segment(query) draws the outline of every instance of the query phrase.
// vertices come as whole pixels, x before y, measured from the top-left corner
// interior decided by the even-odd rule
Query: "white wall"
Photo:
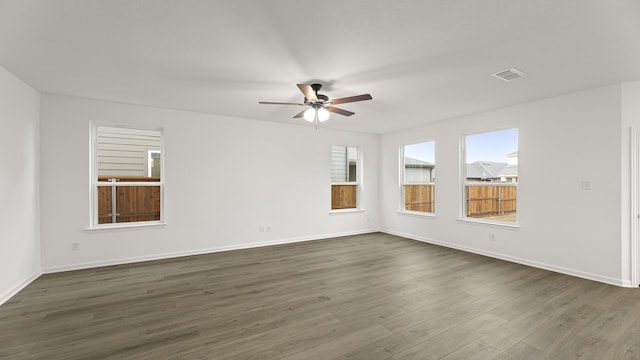
[[[312,239],[378,230],[378,136],[259,121],[43,94],[41,134],[42,160],[41,174],[42,188],[42,264],[45,272],[186,254]],[[86,231],[89,224],[89,134],[91,121],[142,127],[163,127],[165,139],[165,204],[166,226],[128,229]],[[330,148],[332,144],[358,146],[362,151],[364,167],[362,212],[330,215]],[[79,243],[79,251],[72,251],[72,243]]]
[[[8,299],[40,274],[39,188],[39,122],[40,94],[0,66],[0,304]]]
[[[621,148],[621,133],[628,139],[628,130],[621,130],[621,85],[615,85],[566,95],[494,111],[432,124],[418,128],[382,136],[380,144],[381,156],[381,224],[383,231],[545,268],[619,285],[629,285],[629,274],[622,259],[628,242],[623,237],[623,179],[621,152],[629,151]],[[458,220],[461,194],[459,183],[460,138],[466,134],[515,127],[519,128],[519,163],[518,216],[520,227],[516,229],[492,225],[472,223]],[[398,184],[398,150],[401,144],[414,143],[432,139],[436,141],[436,162],[438,169],[436,188],[436,218],[397,213],[401,199]],[[581,180],[591,181],[592,190],[581,190]]]

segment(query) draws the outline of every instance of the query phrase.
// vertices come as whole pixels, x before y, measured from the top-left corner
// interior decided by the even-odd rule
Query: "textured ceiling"
[[[334,115],[323,127],[371,133],[385,133],[579,90],[640,79],[640,0],[461,0],[412,0],[287,1],[241,0],[235,1],[173,0],[0,0],[0,64],[36,89],[45,92],[277,122],[309,125],[300,119],[290,118],[301,109],[293,106],[259,105],[258,101],[302,101],[302,95],[294,84],[317,82],[325,84],[322,92],[332,98],[371,93],[373,100],[339,106],[358,113],[350,118]],[[512,66],[528,72],[531,76],[507,83],[490,75]]]

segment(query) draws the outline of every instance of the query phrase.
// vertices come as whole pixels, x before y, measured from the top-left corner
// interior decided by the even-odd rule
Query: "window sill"
[[[496,221],[467,218],[461,218],[457,219],[458,222],[469,223],[488,225],[495,226],[504,227],[508,228],[519,229],[520,225],[517,223],[512,223]]]
[[[399,210],[398,213],[401,214],[417,216],[422,217],[435,218],[437,217],[435,213],[420,212],[416,211]]]
[[[329,214],[332,215],[350,213],[362,213],[366,211],[364,209],[360,209],[356,208],[354,209],[344,209],[334,210],[330,210]]]
[[[150,227],[162,227],[166,225],[166,222],[140,222],[136,223],[129,223],[111,224],[103,225],[92,227],[85,228],[85,231],[90,231],[88,232],[105,230],[124,229],[141,228]]]

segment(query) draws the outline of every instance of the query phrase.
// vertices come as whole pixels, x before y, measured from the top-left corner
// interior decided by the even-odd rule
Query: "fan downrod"
[[[322,88],[322,84],[320,84],[314,83],[316,84],[311,84],[310,86],[315,93],[318,100],[322,100],[324,102],[328,101],[328,96],[322,94],[318,94],[318,91]]]

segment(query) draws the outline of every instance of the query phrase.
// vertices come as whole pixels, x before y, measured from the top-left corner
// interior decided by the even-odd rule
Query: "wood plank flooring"
[[[284,359],[360,360],[459,359],[640,359],[640,289],[621,288],[383,234],[377,233],[332,239],[44,275],[0,307],[0,359]]]

